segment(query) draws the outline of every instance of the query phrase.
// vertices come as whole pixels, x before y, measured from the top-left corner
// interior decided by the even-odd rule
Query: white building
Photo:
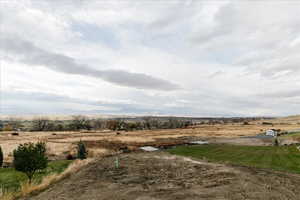
[[[276,131],[272,129],[268,130],[267,129],[266,134],[267,136],[271,136],[276,137],[277,135],[277,131]]]

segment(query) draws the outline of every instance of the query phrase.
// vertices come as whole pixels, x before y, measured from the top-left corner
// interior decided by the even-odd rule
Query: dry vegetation
[[[17,195],[25,197],[29,194],[34,194],[44,190],[40,195],[26,199],[56,199],[57,194],[62,194],[61,199],[99,199],[100,195],[104,199],[133,199],[139,195],[150,194],[143,199],[160,199],[159,196],[167,194],[171,196],[163,196],[163,199],[196,199],[200,198],[213,199],[219,198],[236,199],[296,199],[295,196],[299,195],[293,185],[300,183],[299,177],[294,175],[290,177],[266,172],[271,177],[265,178],[260,171],[242,170],[221,165],[204,163],[196,161],[188,161],[184,159],[180,161],[176,158],[176,162],[169,162],[176,157],[157,154],[121,154],[121,169],[117,170],[112,169],[114,156],[102,158],[107,155],[114,155],[125,147],[130,150],[135,150],[140,146],[148,145],[159,146],[164,146],[181,144],[187,141],[203,139],[213,142],[245,144],[249,145],[249,141],[255,145],[265,145],[262,140],[246,140],[241,136],[253,136],[272,128],[285,131],[299,129],[300,125],[296,123],[282,123],[275,120],[264,124],[260,121],[253,121],[249,124],[241,123],[215,124],[204,124],[182,129],[144,130],[136,131],[116,131],[104,130],[100,131],[54,132],[19,132],[19,135],[12,135],[12,132],[0,132],[0,145],[4,152],[6,162],[11,161],[11,153],[20,143],[46,141],[50,159],[65,159],[67,155],[76,153],[76,143],[83,140],[88,149],[90,157],[100,157],[98,162],[90,165],[80,173],[55,185],[48,191],[48,187],[78,170],[89,161],[72,164],[63,174],[56,174],[45,177],[41,184],[35,185],[23,184],[21,190]],[[16,194],[7,193],[1,200],[12,200]],[[116,194],[115,190],[120,187],[119,194],[124,193],[125,197]],[[276,183],[285,181],[288,185],[281,186]],[[88,195],[79,189],[87,187]],[[109,188],[99,193],[99,188],[106,188],[108,184]],[[250,175],[254,176],[239,180],[240,175],[246,177]],[[287,195],[279,192],[284,190],[289,190]],[[279,187],[278,191],[273,190],[272,187]],[[59,186],[66,183],[66,187]],[[251,193],[254,189],[258,193]],[[73,183],[78,179],[78,184]],[[158,159],[161,155],[164,159]],[[180,194],[176,192],[180,188]]]
[[[90,144],[91,155],[105,155],[111,153],[111,149],[107,149],[104,144],[101,148],[101,141],[117,143],[129,145],[134,145],[150,143],[158,143],[161,141],[167,142],[178,141],[188,138],[234,138],[244,136],[251,136],[262,132],[268,129],[273,128],[284,130],[291,130],[298,129],[300,125],[296,124],[287,124],[263,125],[259,122],[248,125],[238,124],[199,125],[191,128],[181,129],[148,130],[140,131],[132,131],[130,132],[120,131],[119,136],[116,131],[96,131],[74,132],[20,132],[18,136],[14,136],[9,132],[0,132],[0,145],[3,149],[7,162],[11,153],[20,143],[43,141],[47,142],[48,154],[54,158],[57,157],[64,156],[70,152],[74,151],[75,143],[81,140],[89,143],[99,142],[94,148]]]
[[[286,117],[273,119],[271,120],[266,120],[269,121],[276,124],[295,124],[300,125],[300,115],[293,115],[295,116],[290,116]]]
[[[141,200],[167,200],[180,199],[192,200],[205,199],[209,200],[222,199],[239,200],[243,199],[254,200],[281,200],[286,199],[297,200],[300,195],[299,191],[300,177],[295,175],[243,167],[234,167],[226,165],[210,163],[174,156],[164,153],[133,153],[119,155],[120,163],[120,168],[115,168],[114,163],[115,157],[107,157],[100,159],[69,178],[62,181],[36,196],[30,196],[25,200],[80,200],[84,199],[91,200],[130,200],[134,199]]]
[[[63,173],[57,174],[51,174],[47,176],[42,179],[41,183],[35,184],[30,184],[27,182],[23,182],[21,185],[20,191],[18,192],[10,192],[0,191],[0,200],[12,200],[16,199],[20,197],[24,197],[30,195],[34,195],[46,189],[51,185],[63,179],[68,177],[72,174],[76,173],[77,172],[81,169],[94,161],[93,159],[87,159],[85,160],[77,160],[72,163]]]

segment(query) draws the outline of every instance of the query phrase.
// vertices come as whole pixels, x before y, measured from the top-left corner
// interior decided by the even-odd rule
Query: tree
[[[32,130],[35,131],[46,131],[48,129],[50,122],[51,121],[45,118],[38,118],[32,121],[33,125],[33,126]]]
[[[149,117],[145,117],[143,118],[144,122],[144,126],[145,128],[150,130],[151,128],[151,122],[150,124],[151,118]]]
[[[276,137],[273,142],[274,146],[279,146],[279,142],[277,137]]]
[[[83,116],[73,116],[73,118],[70,124],[69,125],[70,129],[73,130],[77,130],[84,129],[89,130],[93,127],[91,127],[91,123],[89,119]]]
[[[116,131],[114,130],[118,130],[119,126],[119,124],[120,124],[118,120],[111,120],[107,121],[106,125],[108,129]]]
[[[42,170],[46,168],[48,163],[48,159],[46,155],[46,144],[42,142],[39,142],[35,144],[33,143],[27,143],[19,145],[17,149],[14,150],[13,154],[14,158],[13,162],[14,166],[17,171],[20,171],[26,174],[29,180],[30,184],[34,175],[38,170]]]
[[[64,125],[58,122],[57,123],[54,128],[56,132],[57,131],[61,131],[65,130],[65,129]]]
[[[1,146],[0,147],[0,169],[2,167],[3,163],[3,156],[4,158]]]
[[[23,128],[22,122],[21,119],[15,118],[10,118],[8,121],[9,125],[11,126],[13,130],[17,130]]]
[[[86,149],[85,145],[81,140],[77,145],[77,157],[82,160],[87,158],[87,153],[88,153]]]
[[[104,120],[102,119],[95,119],[91,121],[91,126],[93,129],[98,130],[105,128],[105,124],[106,125]]]

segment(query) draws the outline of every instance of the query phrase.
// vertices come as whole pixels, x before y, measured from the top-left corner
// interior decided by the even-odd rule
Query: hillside
[[[300,192],[298,187],[300,183],[300,176],[282,173],[243,167],[234,167],[200,161],[192,160],[188,158],[173,156],[166,153],[136,153],[134,154],[125,154],[119,155],[120,167],[116,169],[114,163],[116,157],[108,157],[100,159],[72,176],[54,185],[48,189],[33,197],[29,197],[21,200],[80,200],[84,199],[91,200],[169,200],[177,199],[188,200],[204,199],[209,200],[222,199],[241,200],[239,199],[258,200],[271,200],[287,199],[296,200],[300,196]]]

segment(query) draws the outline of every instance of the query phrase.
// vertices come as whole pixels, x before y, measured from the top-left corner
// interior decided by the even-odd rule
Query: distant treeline
[[[167,129],[184,128],[193,125],[192,120],[179,120],[175,118],[171,118],[167,120],[161,120],[149,118],[144,118],[138,121],[123,119],[90,119],[86,117],[82,116],[74,116],[72,120],[51,120],[44,118],[40,118],[32,120],[22,121],[17,120],[1,121],[0,124],[0,129],[3,131],[18,131],[16,130],[25,131],[68,131],[91,130],[99,130],[108,129],[116,131],[125,131],[142,130],[163,129]]]
[[[195,118],[173,117],[148,117],[126,118],[104,119],[91,119],[87,117],[83,116],[73,116],[71,120],[50,120],[46,118],[37,118],[33,120],[16,120],[12,119],[10,120],[0,121],[0,130],[5,131],[18,131],[16,130],[25,131],[68,131],[91,130],[99,130],[108,129],[116,131],[150,130],[157,129],[168,129],[185,128],[196,125],[204,124],[208,124],[212,125],[216,124],[237,123],[241,123],[253,121],[259,118]]]

